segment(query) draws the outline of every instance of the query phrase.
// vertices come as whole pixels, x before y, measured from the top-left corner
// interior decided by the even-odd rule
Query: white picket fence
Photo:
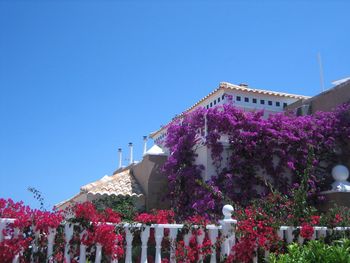
[[[169,233],[168,237],[170,241],[169,252],[169,261],[173,263],[176,262],[175,257],[175,244],[179,231],[185,226],[182,224],[154,224],[149,226],[140,224],[134,224],[124,223],[117,226],[124,228],[126,245],[125,250],[125,263],[132,263],[132,257],[133,243],[135,229],[140,230],[141,248],[141,263],[147,263],[148,241],[150,237],[150,230],[154,228],[155,244],[155,263],[161,263],[162,257],[162,243],[164,236],[164,230],[168,229]],[[206,232],[212,244],[215,244],[220,236],[222,241],[220,251],[222,257],[230,255],[232,246],[236,243],[235,228],[237,221],[232,219],[231,215],[233,210],[232,206],[226,205],[223,209],[224,219],[220,221],[220,225],[207,225],[205,231],[200,231],[201,234],[196,236],[196,240],[199,245],[203,243],[205,236]],[[69,243],[73,236],[73,231],[74,225],[67,222],[64,226],[65,241],[64,258],[67,263],[71,263],[70,247]],[[314,233],[312,239],[318,239],[326,236],[331,231],[343,231],[350,230],[350,227],[337,227],[333,229],[329,229],[326,227],[314,227]],[[279,237],[289,243],[293,242],[294,238],[293,231],[297,228],[288,226],[281,226],[277,233]],[[56,229],[49,229],[47,251],[47,261],[49,262],[53,252],[54,242],[56,234]],[[0,242],[12,236],[3,236],[3,231],[7,226],[15,221],[16,219],[0,218]],[[79,263],[86,263],[86,245],[80,244]],[[102,248],[101,244],[96,244],[96,252],[95,263],[100,263],[102,258]],[[183,241],[187,247],[192,236],[192,231],[188,231],[183,237]],[[213,245],[211,252],[210,262],[213,263],[217,262],[217,257],[216,250]],[[16,255],[11,263],[19,263],[19,255]],[[35,242],[33,242],[33,252],[37,252],[39,248],[35,246]],[[303,244],[303,240],[299,235],[298,242]],[[19,231],[15,229],[14,236],[19,235]],[[259,262],[256,256],[253,260],[254,263]],[[267,250],[265,254],[266,259],[269,253]],[[111,263],[117,263],[117,260],[112,260]],[[201,254],[199,257],[201,262]],[[82,237],[83,233],[79,236]]]

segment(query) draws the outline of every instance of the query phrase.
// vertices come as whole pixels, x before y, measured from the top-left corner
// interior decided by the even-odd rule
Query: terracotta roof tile
[[[137,182],[134,177],[131,173],[129,169],[110,176],[105,176],[99,180],[89,184],[81,187],[81,192],[92,195],[108,195],[137,196],[142,196],[143,194],[142,190],[140,186]]]

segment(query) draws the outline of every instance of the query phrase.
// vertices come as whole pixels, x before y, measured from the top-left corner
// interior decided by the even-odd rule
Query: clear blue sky
[[[142,148],[142,136],[150,133],[217,87],[220,81],[228,81],[234,83],[246,82],[252,87],[315,96],[320,90],[317,52],[322,54],[326,87],[331,87],[331,81],[350,75],[350,38],[349,1],[155,1],[8,1],[0,0],[0,196],[23,201],[37,207],[37,203],[27,189],[30,185],[43,192],[47,208],[77,193],[81,186],[112,172],[117,166],[117,148],[121,146],[126,154],[128,141],[135,142],[136,159],[140,159]]]

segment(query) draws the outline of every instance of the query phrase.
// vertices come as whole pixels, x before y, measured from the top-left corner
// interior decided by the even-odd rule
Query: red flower
[[[336,225],[342,222],[343,220],[342,216],[340,214],[336,214],[335,217],[335,218],[333,222],[335,225]]]
[[[305,239],[311,239],[312,235],[313,237],[314,232],[314,228],[310,225],[307,223],[303,223],[303,224],[300,230],[300,236],[304,238]]]

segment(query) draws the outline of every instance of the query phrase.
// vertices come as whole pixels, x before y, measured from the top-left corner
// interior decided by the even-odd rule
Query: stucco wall
[[[134,176],[142,188],[146,196],[145,201],[147,210],[154,209],[165,209],[170,207],[170,203],[166,196],[168,192],[168,181],[166,175],[161,172],[161,169],[167,158],[167,156],[159,155],[146,155],[141,162],[136,165],[132,168],[132,172]]]
[[[308,105],[312,108],[310,113],[314,113],[318,111],[331,111],[338,106],[346,102],[350,101],[350,81],[346,82],[328,90],[321,93],[309,99],[305,100],[300,100],[287,106],[286,111],[295,110],[300,107],[304,105]]]
[[[330,111],[336,107],[337,106],[346,102],[350,101],[350,81],[346,82],[346,83],[339,85],[334,88],[324,92],[310,99],[312,113],[315,113],[317,111]]]

